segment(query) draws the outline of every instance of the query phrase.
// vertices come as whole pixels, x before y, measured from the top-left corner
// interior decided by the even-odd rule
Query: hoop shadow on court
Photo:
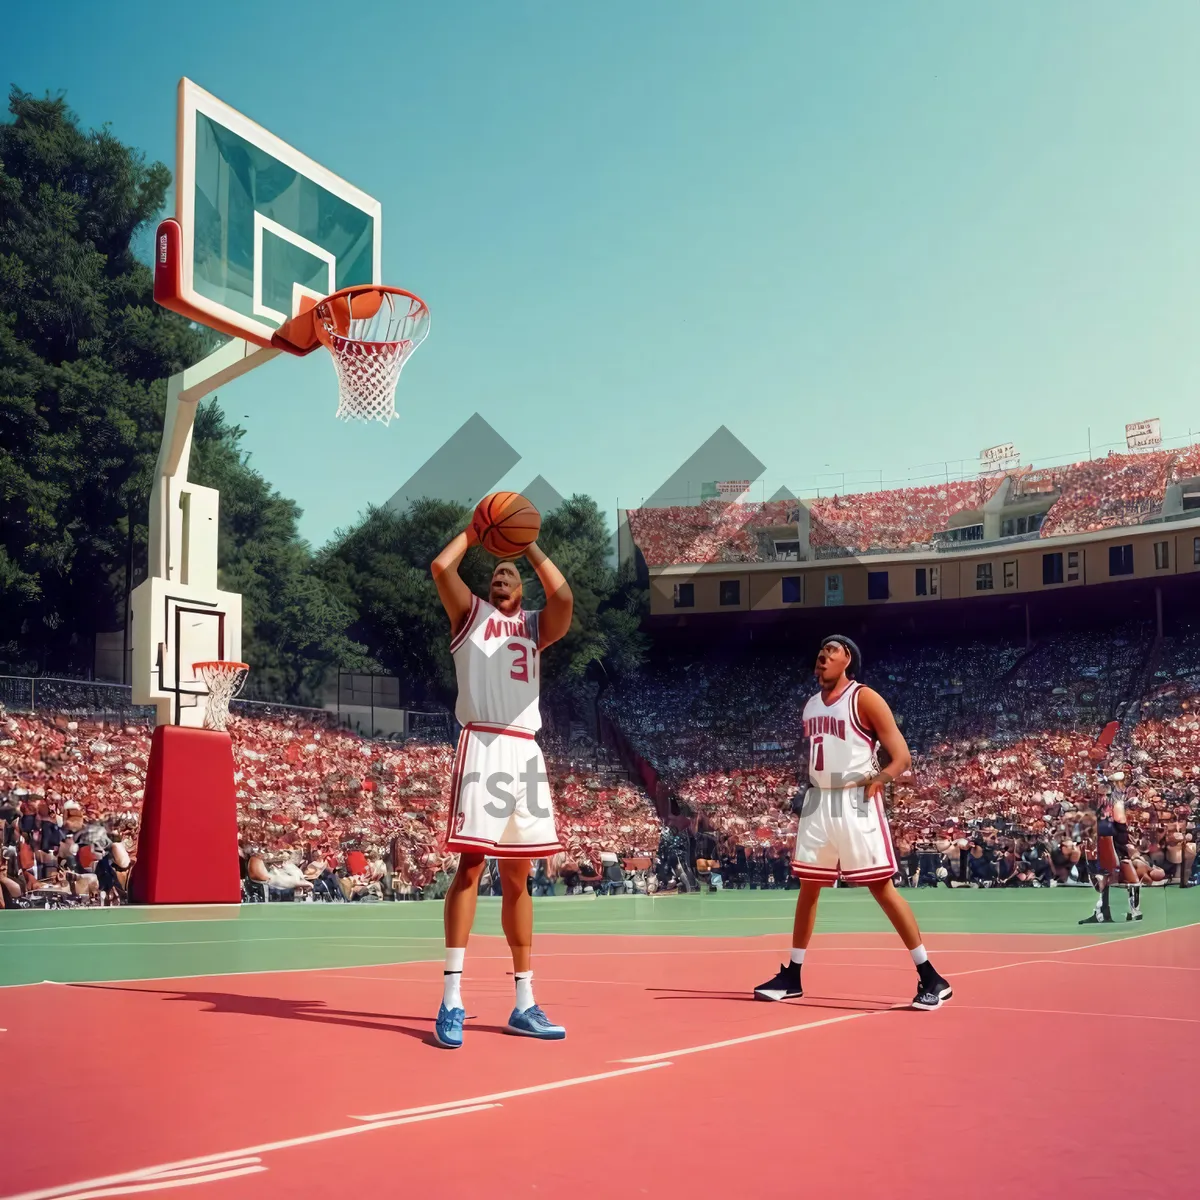
[[[241,1015],[365,1029],[376,1032],[403,1035],[436,1047],[433,1035],[434,1017],[391,1013],[379,1013],[330,1008],[321,1000],[294,1000],[277,997],[246,995],[209,991],[188,991],[177,989],[153,989],[88,983],[68,986],[159,996],[168,1001],[185,1001],[207,1006],[197,1010],[203,1013]],[[480,1023],[469,1017],[471,1030],[509,1036],[504,1026]],[[396,1022],[417,1022],[418,1027]]]

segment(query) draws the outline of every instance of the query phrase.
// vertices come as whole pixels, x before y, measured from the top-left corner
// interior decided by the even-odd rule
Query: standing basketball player
[[[454,767],[446,850],[461,854],[458,869],[444,902],[445,946],[444,993],[435,1028],[437,1042],[448,1049],[462,1046],[464,1014],[460,986],[466,947],[475,914],[479,880],[486,856],[498,859],[502,888],[502,927],[512,952],[517,998],[507,1027],[510,1032],[543,1039],[563,1039],[566,1030],[550,1022],[534,1000],[530,965],[533,917],[527,882],[532,858],[550,857],[561,850],[543,758],[534,736],[541,726],[539,703],[540,654],[569,631],[574,602],[565,578],[535,543],[524,552],[545,590],[546,606],[538,613],[522,610],[522,580],[514,563],[502,560],[494,569],[487,602],[472,594],[457,571],[468,548],[479,540],[471,527],[453,540],[432,564],[432,574],[452,628],[451,646],[458,686],[456,716],[462,727]]]
[[[1093,913],[1079,924],[1109,923],[1113,921],[1110,904],[1110,886],[1125,886],[1127,890],[1128,908],[1125,921],[1141,921],[1139,878],[1132,861],[1126,810],[1123,799],[1115,796],[1101,798],[1097,806],[1097,851],[1098,869],[1092,881],[1099,895]]]
[[[861,669],[861,654],[851,639],[838,635],[824,639],[814,669],[821,691],[807,702],[803,712],[804,734],[809,744],[809,787],[799,821],[792,871],[800,880],[790,959],[774,978],[755,989],[755,998],[771,1001],[802,997],[801,970],[814,927],[821,888],[837,881],[839,873],[848,882],[866,885],[910,951],[919,979],[913,1008],[934,1010],[953,995],[950,985],[934,969],[925,950],[915,917],[892,883],[897,865],[883,803],[884,789],[907,769],[912,759],[888,705],[877,693],[855,681]],[[889,756],[888,766],[880,771],[876,750],[880,744]]]

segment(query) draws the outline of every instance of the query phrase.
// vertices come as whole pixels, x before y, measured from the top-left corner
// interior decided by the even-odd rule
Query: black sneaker
[[[774,1001],[803,997],[799,963],[788,963],[782,965],[776,976],[754,989],[755,1000]]]
[[[934,973],[929,979],[920,979],[917,993],[912,1003],[911,1008],[930,1011],[938,1008],[953,996],[952,986],[943,978]]]
[[[1140,910],[1134,910],[1126,912],[1126,921],[1139,921],[1143,919],[1143,915]]]
[[[1108,923],[1110,919],[1103,916],[1102,914],[1093,912],[1089,917],[1082,919],[1078,922],[1081,925]]]

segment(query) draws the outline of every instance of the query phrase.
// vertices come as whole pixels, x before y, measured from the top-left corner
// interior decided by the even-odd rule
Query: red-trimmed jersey
[[[450,644],[459,688],[455,713],[460,725],[483,724],[515,728],[535,732],[540,729],[540,694],[539,613],[522,610],[507,617],[486,601],[474,596],[467,620]]]
[[[852,682],[832,704],[826,704],[822,692],[810,698],[803,711],[804,733],[809,746],[808,769],[810,784],[823,790],[863,784],[879,771],[877,756],[877,739],[867,728],[858,712],[858,699],[863,685]]]

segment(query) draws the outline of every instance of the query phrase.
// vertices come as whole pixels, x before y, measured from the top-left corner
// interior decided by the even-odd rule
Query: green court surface
[[[371,905],[281,904],[222,907],[109,908],[0,912],[0,987],[34,983],[130,980],[346,967],[441,960],[442,903],[408,902]],[[1171,888],[1142,889],[1143,921],[1126,924],[1124,896],[1112,901],[1117,924],[1080,927],[1077,920],[1088,913],[1095,895],[1088,889],[989,891],[906,890],[931,948],[940,935],[1084,935],[1104,939],[1141,935],[1200,922],[1200,890]],[[780,947],[786,946],[797,893],[775,891],[629,897],[552,897],[534,901],[537,934],[718,938],[778,935]],[[836,889],[822,897],[817,934],[891,932],[867,891]],[[500,936],[500,900],[481,897],[475,931],[482,935]]]

